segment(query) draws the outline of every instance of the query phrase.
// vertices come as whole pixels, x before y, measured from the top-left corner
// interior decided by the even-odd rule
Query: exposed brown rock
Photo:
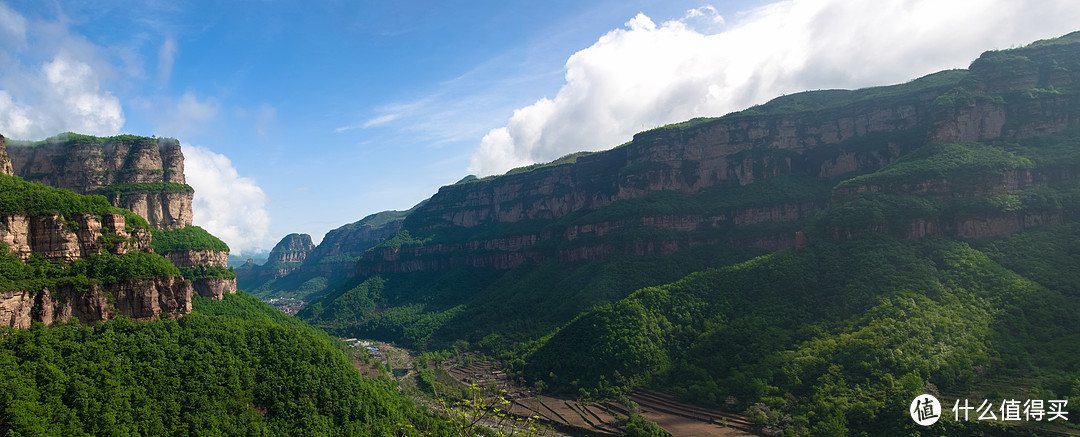
[[[227,267],[228,257],[228,252],[222,251],[201,250],[199,251],[172,251],[162,254],[176,266],[180,268],[219,267],[223,268]],[[200,296],[222,300],[224,294],[234,294],[237,290],[237,278],[202,278],[193,281],[194,291]]]
[[[237,290],[236,278],[205,278],[196,280],[192,283],[195,293],[203,297],[208,297],[220,300],[227,294],[235,294]]]
[[[309,234],[294,234],[286,235],[271,251],[268,258],[268,262],[289,263],[300,263],[304,261],[308,255],[313,251],[315,247]]]
[[[3,135],[0,135],[0,173],[7,175],[14,175],[12,164],[7,152],[6,141]]]
[[[228,252],[220,251],[201,250],[197,251],[172,251],[161,254],[171,261],[176,267],[183,268],[187,268],[196,267],[201,265],[219,267],[227,267],[228,256]]]
[[[193,198],[193,193],[133,193],[124,195],[112,195],[106,197],[113,205],[130,210],[146,219],[151,226],[156,228],[173,229],[186,227],[192,224],[193,216],[192,206]]]
[[[14,173],[30,181],[40,182],[56,187],[68,189],[80,194],[95,194],[97,190],[112,184],[158,182],[185,183],[183,157],[180,144],[175,140],[151,138],[128,138],[99,142],[76,139],[68,140],[62,137],[32,146],[11,147],[8,152]],[[131,210],[147,219],[153,228],[181,228],[191,224],[193,192],[151,194],[140,193],[108,196],[113,205]]]
[[[0,293],[0,326],[27,328],[34,320],[49,324],[59,321],[65,322],[75,318],[84,323],[95,323],[99,321],[109,320],[121,315],[137,320],[152,320],[160,318],[174,319],[190,312],[193,289],[190,283],[179,277],[167,277],[142,280],[128,280],[106,288],[96,284],[90,284],[82,287],[66,284],[58,285],[54,290],[44,289],[36,293],[28,291],[12,291]]]
[[[100,221],[97,216],[87,215],[76,216],[70,221],[59,215],[33,216],[0,216],[0,241],[6,244],[11,252],[26,260],[33,253],[39,253],[47,259],[70,261],[101,252],[102,247],[99,238],[106,233],[113,233],[125,240],[112,248],[111,252],[119,255],[131,250],[148,250],[150,243],[150,234],[144,230],[137,230],[130,236],[125,229],[125,220],[121,214],[105,214]]]

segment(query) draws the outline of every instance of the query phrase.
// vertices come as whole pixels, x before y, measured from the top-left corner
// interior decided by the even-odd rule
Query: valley
[[[984,52],[965,69],[942,70],[904,83],[856,90],[823,90],[795,93],[716,118],[696,118],[640,132],[630,141],[604,151],[575,153],[484,178],[464,177],[406,210],[379,212],[329,231],[317,245],[311,235],[290,232],[269,253],[266,263],[228,267],[230,245],[193,223],[195,190],[187,183],[179,141],[167,138],[62,134],[38,142],[0,140],[0,400],[0,435],[260,435],[495,436],[535,434],[653,437],[764,435],[1080,435],[1077,421],[970,419],[945,414],[931,426],[912,421],[911,400],[926,393],[947,401],[1036,399],[1075,410],[1080,399],[1080,31],[1016,48]]]
[[[590,401],[545,394],[521,381],[512,381],[508,374],[499,368],[497,363],[471,353],[461,354],[445,360],[421,362],[416,353],[384,343],[344,338],[344,343],[354,345],[348,349],[355,367],[368,377],[393,379],[421,402],[439,408],[438,397],[450,394],[423,390],[418,387],[428,384],[428,389],[434,385],[418,376],[419,369],[430,370],[429,377],[441,384],[449,392],[469,393],[471,385],[476,387],[475,396],[488,397],[497,395],[510,403],[502,408],[517,419],[535,418],[537,424],[543,426],[537,435],[593,436],[617,436],[623,434],[626,420],[633,413],[647,418],[675,437],[736,437],[756,435],[759,430],[747,417],[693,405],[666,394],[645,390],[632,392],[621,400]]]

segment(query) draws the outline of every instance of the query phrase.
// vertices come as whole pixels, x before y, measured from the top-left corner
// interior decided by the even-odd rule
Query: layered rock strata
[[[28,180],[70,190],[80,194],[106,194],[112,205],[131,210],[143,217],[155,228],[181,228],[191,224],[193,191],[189,187],[179,190],[174,186],[169,189],[156,188],[130,189],[133,184],[185,184],[184,159],[179,142],[175,140],[129,136],[99,138],[73,134],[66,134],[35,143],[8,144],[7,150],[14,174]],[[109,195],[107,187],[128,183],[128,190]]]

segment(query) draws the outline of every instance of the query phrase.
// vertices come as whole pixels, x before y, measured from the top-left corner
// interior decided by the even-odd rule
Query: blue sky
[[[189,183],[196,187],[195,222],[226,240],[235,252],[267,249],[288,232],[310,233],[317,242],[326,231],[382,210],[407,208],[468,174],[498,174],[518,165],[550,160],[574,151],[606,149],[627,141],[634,132],[698,116],[716,116],[804,89],[852,88],[901,82],[941,69],[964,67],[984,50],[1016,46],[1080,29],[1080,10],[1072,0],[938,0],[678,1],[491,1],[475,2],[385,1],[122,1],[10,0],[0,2],[0,133],[18,139],[39,139],[65,131],[104,135],[127,133],[176,137],[184,145]]]

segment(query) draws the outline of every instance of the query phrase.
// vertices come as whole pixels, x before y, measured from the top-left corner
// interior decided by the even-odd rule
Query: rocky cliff
[[[9,156],[7,152],[6,141],[5,137],[2,135],[0,135],[0,174],[10,175],[14,174],[13,167]]]
[[[216,267],[227,267],[228,251],[218,251],[203,249],[205,250],[169,251],[161,254],[167,258],[176,266],[180,268],[192,268],[201,266]]]
[[[69,219],[56,214],[50,215],[26,216],[20,215],[0,216],[0,242],[6,244],[9,252],[17,255],[24,260],[35,252],[47,259],[69,262],[99,253],[104,249],[113,254],[120,255],[132,250],[150,251],[150,234],[146,229],[134,228],[130,233],[126,230],[125,217],[120,214],[108,214],[101,216],[82,214]]]
[[[278,242],[271,251],[268,257],[268,263],[283,263],[288,264],[297,263],[302,263],[315,248],[315,246],[312,242],[310,235],[306,234],[298,234],[294,233],[288,235]]]
[[[849,175],[879,171],[926,144],[993,140],[1000,143],[1045,136],[1080,125],[1080,100],[1074,84],[1080,84],[1075,35],[1068,36],[1065,44],[1036,44],[1020,49],[985,53],[966,70],[944,71],[901,85],[850,91],[837,90],[808,92],[778,98],[764,105],[713,119],[697,119],[640,133],[628,143],[604,152],[575,154],[551,163],[512,170],[505,175],[446,186],[404,220],[404,228],[420,241],[395,247],[375,248],[359,265],[359,274],[439,269],[462,265],[513,268],[524,262],[542,262],[549,259],[591,259],[623,251],[608,244],[576,244],[573,237],[581,229],[602,229],[654,227],[678,233],[651,243],[624,246],[634,253],[663,252],[706,242],[778,248],[801,241],[794,228],[716,239],[690,235],[706,231],[753,225],[763,222],[797,223],[845,197],[844,191],[877,191],[881,187],[841,187],[833,196],[766,200],[750,207],[715,208],[712,215],[665,212],[660,222],[652,211],[624,211],[622,220],[594,220],[609,209],[626,210],[632,205],[649,208],[648,198],[658,192],[678,192],[707,203],[711,193],[751,186],[778,177],[820,181],[832,185]],[[1032,181],[1029,171],[1009,179],[997,172],[982,179],[917,180],[902,191],[956,193],[956,186],[976,187],[951,197],[982,197],[1007,194],[1046,183],[1044,178]],[[932,227],[944,233],[974,228],[965,219]],[[988,235],[984,232],[963,231],[963,235]]]
[[[191,236],[189,231],[152,230],[142,217],[112,205],[102,197],[80,195],[66,189],[31,183],[15,175],[3,174],[0,178],[0,261],[4,274],[0,279],[0,324],[27,328],[32,321],[48,323],[76,318],[88,324],[122,315],[140,320],[159,318],[177,318],[190,311],[192,294],[198,289],[201,294],[221,296],[229,284],[211,281],[195,288],[169,260],[153,253],[153,232],[163,232],[175,236]],[[188,262],[207,277],[205,265],[223,265],[228,250],[222,241],[205,234],[220,253],[189,252],[173,254],[178,263]],[[0,147],[0,168],[10,167],[7,156]],[[169,244],[178,245],[177,237]]]
[[[27,328],[34,321],[50,324],[56,322],[66,322],[74,318],[84,323],[90,323],[112,319],[120,314],[136,320],[151,320],[161,318],[175,319],[190,312],[193,289],[192,284],[180,277],[167,277],[144,280],[130,280],[107,287],[96,284],[90,284],[84,287],[64,284],[52,290],[46,288],[37,292],[25,291],[10,291],[0,292],[0,326]]]
[[[953,239],[983,239],[1080,218],[1080,116],[1080,32],[1018,49],[983,54],[969,69],[938,72],[904,84],[851,91],[835,90],[798,93],[718,118],[696,119],[636,134],[632,141],[604,152],[572,154],[552,162],[515,169],[504,175],[466,180],[447,186],[405,218],[401,230],[367,251],[356,263],[357,278],[314,298],[298,316],[344,335],[378,337],[438,348],[462,338],[497,350],[544,336],[590,307],[603,306],[643,288],[669,282],[706,268],[727,265],[778,249],[815,245],[814,240],[848,240],[878,233],[912,240],[933,235]]]
[[[128,135],[103,138],[68,133],[37,142],[8,142],[7,147],[14,173],[24,179],[74,191],[81,194],[104,194],[114,206],[131,210],[143,217],[155,228],[180,228],[191,224],[193,191],[185,182],[184,159],[179,142],[172,139],[139,137]]]
[[[304,297],[308,294],[320,292],[338,284],[352,275],[356,267],[356,259],[373,246],[392,235],[401,228],[403,220],[409,211],[383,211],[330,231],[324,237],[318,246],[312,246],[310,236],[303,234],[292,234],[285,237],[276,245],[265,264],[261,265],[250,264],[236,270],[238,286],[260,297],[275,296]]]
[[[236,274],[227,266],[229,250],[228,245],[197,225],[176,229],[157,229],[152,231],[154,251],[162,255],[181,271],[184,276],[193,282],[194,289],[200,296],[221,299],[224,294],[237,292]]]

